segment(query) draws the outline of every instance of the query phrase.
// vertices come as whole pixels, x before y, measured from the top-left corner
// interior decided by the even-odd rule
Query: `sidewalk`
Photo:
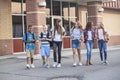
[[[13,55],[10,55],[0,56],[0,59],[15,58],[19,58],[24,59],[26,58],[26,56],[25,52],[21,52],[17,53],[13,53]],[[67,56],[72,55],[72,49],[64,49],[66,50],[62,50],[62,56]],[[108,46],[108,51],[115,50],[116,50],[120,49],[120,45],[116,45],[114,46]],[[35,57],[35,59],[41,59],[41,58],[40,54],[36,54]],[[97,49],[93,49],[92,52],[94,53],[99,52],[98,47]],[[83,54],[87,53],[86,52],[86,49],[82,49],[81,52]],[[52,57],[53,51],[51,51],[51,56],[50,56],[52,59],[53,55]]]

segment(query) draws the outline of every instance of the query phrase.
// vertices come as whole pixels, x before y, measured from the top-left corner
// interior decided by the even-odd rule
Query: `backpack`
[[[33,32],[32,35],[33,39],[35,39],[34,34]],[[27,33],[25,33],[26,37],[26,41],[27,39]]]
[[[43,32],[41,32],[40,35],[41,37],[39,38],[43,38]],[[49,38],[49,34],[50,35],[48,31],[47,33],[47,38]]]

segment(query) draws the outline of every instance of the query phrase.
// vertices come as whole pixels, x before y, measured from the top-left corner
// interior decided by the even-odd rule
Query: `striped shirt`
[[[51,38],[51,37],[48,33],[42,32],[39,37],[42,39],[43,38]],[[50,45],[48,40],[41,40],[41,45],[48,46]]]

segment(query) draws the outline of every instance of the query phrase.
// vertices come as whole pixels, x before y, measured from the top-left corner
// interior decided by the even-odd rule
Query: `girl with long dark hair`
[[[52,32],[52,35],[53,35],[53,58],[54,58],[54,64],[53,64],[53,67],[61,67],[61,48],[62,48],[62,38],[66,33],[65,33],[65,30],[64,27],[62,26],[61,20],[57,20],[55,25],[54,28],[51,29]],[[58,53],[58,60],[57,60],[57,53]],[[58,48],[58,50],[57,49]],[[57,51],[58,51],[58,52]]]

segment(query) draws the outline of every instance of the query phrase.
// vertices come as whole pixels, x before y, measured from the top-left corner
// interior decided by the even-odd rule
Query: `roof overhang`
[[[117,0],[53,0],[56,1],[63,1],[72,2],[85,3],[93,1],[99,1],[106,2],[115,1]],[[11,1],[17,2],[21,2],[21,1],[25,2],[25,0],[13,0]]]
[[[103,3],[108,2],[117,1],[115,0],[73,0],[76,1],[78,4],[83,5],[87,5],[87,2],[98,1]]]

